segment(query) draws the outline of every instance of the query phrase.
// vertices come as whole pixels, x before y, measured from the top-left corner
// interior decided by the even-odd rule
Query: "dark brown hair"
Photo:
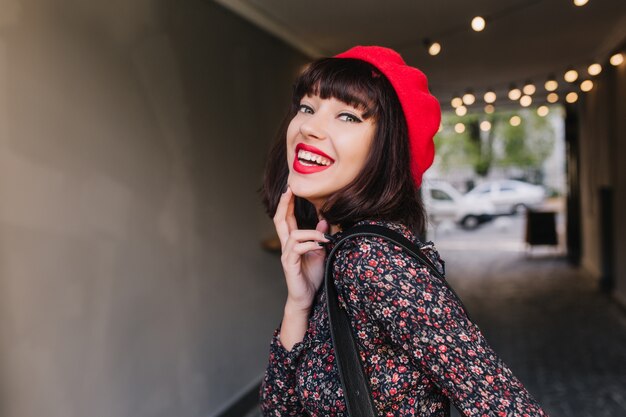
[[[419,236],[424,236],[426,217],[420,193],[411,174],[407,126],[399,99],[388,79],[371,64],[357,59],[323,58],[312,63],[299,75],[294,84],[291,104],[280,128],[276,140],[268,154],[262,186],[259,190],[267,213],[273,219],[280,197],[286,185],[289,173],[286,144],[286,133],[289,124],[299,108],[301,98],[306,95],[318,95],[323,99],[334,98],[364,110],[364,118],[373,117],[377,125],[371,151],[362,170],[353,181],[328,198],[321,210],[321,215],[331,224],[338,224],[344,230],[361,220],[370,219],[394,221],[403,223]],[[305,199],[296,196],[294,210],[299,228],[314,229],[318,221],[315,207]]]

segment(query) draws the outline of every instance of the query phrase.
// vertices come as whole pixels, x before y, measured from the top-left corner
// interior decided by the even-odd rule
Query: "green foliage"
[[[525,109],[518,112],[497,112],[491,115],[471,114],[461,117],[451,113],[445,113],[442,118],[443,129],[435,137],[435,144],[442,171],[447,171],[454,167],[471,166],[476,174],[482,176],[487,176],[492,166],[515,167],[524,169],[539,170],[545,160],[550,154],[554,146],[555,134],[547,118],[540,117],[533,111]],[[509,121],[514,114],[522,117],[522,123],[518,126],[512,126]],[[491,129],[487,132],[481,132],[479,126],[482,121],[490,121]],[[465,131],[460,134],[455,132],[454,127],[458,123],[464,123]]]

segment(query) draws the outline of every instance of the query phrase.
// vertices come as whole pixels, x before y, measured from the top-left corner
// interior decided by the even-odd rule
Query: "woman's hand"
[[[297,223],[294,213],[295,198],[289,186],[286,191],[282,194],[273,220],[281,243],[282,252],[281,260],[288,289],[287,308],[302,311],[309,311],[312,305],[315,295],[321,284],[324,276],[324,264],[326,253],[325,248],[317,243],[330,241],[323,234],[329,230],[329,226],[326,220],[319,220],[315,230],[298,230]]]

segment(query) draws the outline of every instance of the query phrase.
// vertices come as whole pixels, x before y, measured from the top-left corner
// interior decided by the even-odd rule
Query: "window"
[[[430,192],[431,196],[434,200],[445,201],[453,201],[449,194],[439,189],[431,189]]]

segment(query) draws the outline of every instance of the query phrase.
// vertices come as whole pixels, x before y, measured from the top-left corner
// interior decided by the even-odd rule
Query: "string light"
[[[594,86],[594,84],[592,80],[584,80],[580,85],[580,89],[584,92],[588,92],[592,90]]]
[[[464,132],[465,130],[465,126],[464,124],[459,122],[460,123],[455,124],[455,128],[454,126],[455,132],[460,134]]]
[[[441,51],[441,44],[438,42],[432,42],[428,39],[424,39],[423,43],[428,52],[431,56],[435,56],[439,54]]]
[[[622,53],[616,53],[610,57],[610,64],[614,66],[618,66],[622,64],[624,61],[624,57]]]
[[[521,123],[521,119],[519,116],[515,115],[516,116],[512,116],[509,121],[510,125],[515,127],[520,125]]]
[[[567,94],[565,100],[569,103],[575,103],[578,99],[578,94],[575,92],[571,92]]]
[[[490,130],[492,126],[490,122],[485,120],[480,123],[480,128],[481,130],[486,132]]]
[[[522,90],[525,95],[531,95],[535,93],[536,92],[536,88],[534,84],[530,81],[527,81],[523,87],[523,89]]]
[[[594,63],[590,65],[589,66],[587,70],[589,75],[594,76],[595,76],[601,73],[602,69],[602,66],[598,63]]]
[[[554,75],[550,75],[544,85],[545,89],[550,92],[555,91],[558,87],[558,83],[556,80]]]
[[[463,95],[462,100],[465,105],[472,105],[475,101],[475,97],[471,91],[472,90],[469,90]]]
[[[521,96],[522,94],[520,90],[513,84],[511,84],[510,89],[508,95],[509,99],[514,101],[518,100]]]
[[[531,105],[532,101],[532,96],[537,92],[537,88],[532,82],[527,81],[520,90],[512,84],[509,89],[508,96],[512,101],[520,100],[520,105],[526,107]],[[468,111],[463,104],[469,106],[475,103],[476,97],[469,91],[461,97],[454,97],[451,102],[452,106],[456,109],[463,107],[459,112],[464,114]],[[551,103],[557,102],[559,98],[555,91],[559,88],[559,84],[553,74],[544,83],[545,90],[550,93],[547,96],[547,101]],[[440,42],[432,42],[426,38],[422,41],[429,54],[433,56],[438,55],[442,49]],[[490,88],[483,97],[486,104],[484,112],[493,112],[495,107],[491,104],[496,101],[496,93]],[[486,27],[487,20],[482,16],[475,16],[471,21],[471,29],[477,32],[483,31]],[[564,80],[573,84],[579,79],[579,74],[573,67],[569,67],[563,76]],[[586,68],[588,74],[593,77],[599,75],[603,70],[602,65],[597,62],[593,62]],[[610,57],[609,61],[612,66],[619,66],[625,61],[623,52],[617,52]],[[580,82],[580,90],[586,92],[591,91],[594,87],[593,81],[587,79]],[[567,102],[574,102],[578,100],[578,94],[573,91],[566,95]],[[590,0],[572,0],[575,6],[580,7],[587,5]],[[460,27],[452,31],[441,32],[448,36],[453,32],[461,32],[467,30]]]
[[[485,19],[481,16],[477,16],[473,18],[471,22],[471,26],[474,31],[479,32],[485,29],[486,23]]]
[[[548,115],[549,111],[549,110],[548,106],[542,105],[537,109],[537,113],[540,117],[544,117]]]
[[[578,78],[578,74],[576,70],[572,69],[568,69],[564,75],[565,82],[566,81],[570,83],[571,83],[575,82]]]
[[[509,87],[508,97],[513,101],[519,100],[521,107],[527,107],[531,106],[533,102],[532,95],[536,93],[537,87],[528,79],[521,89],[516,87],[515,83],[511,83]],[[460,116],[467,114],[467,107],[475,103],[476,98],[472,91],[468,89],[462,97],[456,96],[451,101],[452,107],[456,108],[456,114]],[[545,90],[549,93],[546,97],[547,102],[553,104],[558,102],[560,98],[556,91],[560,85],[553,74],[550,74],[544,84]],[[483,97],[485,104],[484,111],[488,114],[495,112],[495,108],[492,103],[496,101],[497,95],[493,89],[489,88],[485,93]],[[577,70],[570,66],[564,74],[562,78],[569,83],[575,83],[579,78],[579,74]],[[593,62],[586,67],[586,71],[591,77],[599,75],[603,70],[602,65],[598,62]],[[593,79],[584,79],[580,81],[579,87],[581,92],[590,92],[595,86]],[[617,52],[609,58],[610,65],[619,66],[625,61],[623,52]],[[578,101],[580,95],[575,91],[571,91],[564,96],[567,103],[574,103]],[[537,114],[543,117],[549,113],[548,106],[541,106],[537,108]]]
[[[487,103],[493,103],[495,102],[497,97],[495,92],[491,89],[484,94],[484,101]]]

